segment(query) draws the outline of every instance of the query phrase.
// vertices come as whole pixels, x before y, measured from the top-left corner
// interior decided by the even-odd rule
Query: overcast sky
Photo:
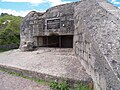
[[[42,12],[49,8],[50,7],[57,5],[66,3],[71,2],[80,1],[78,0],[0,0],[0,13],[7,13],[12,14],[18,16],[24,16],[29,12],[33,10],[39,11]],[[120,7],[120,0],[107,0],[109,1],[115,5],[115,6]]]

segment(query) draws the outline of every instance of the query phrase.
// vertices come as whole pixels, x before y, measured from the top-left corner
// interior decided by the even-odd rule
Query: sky
[[[0,0],[0,14],[3,13],[14,14],[12,15],[19,16],[23,16],[23,17],[29,12],[34,10],[36,11],[43,12],[49,8],[53,6],[60,5],[58,4],[63,4],[71,2],[80,1],[78,0]],[[107,0],[116,6],[120,8],[120,0]]]

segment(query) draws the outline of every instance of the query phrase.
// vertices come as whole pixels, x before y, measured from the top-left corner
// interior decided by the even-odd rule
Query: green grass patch
[[[79,86],[78,84],[77,90],[89,90],[89,86],[88,85],[84,85],[80,84]]]

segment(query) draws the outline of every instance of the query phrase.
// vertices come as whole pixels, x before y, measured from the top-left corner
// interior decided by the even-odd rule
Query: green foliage
[[[61,83],[55,82],[50,83],[50,87],[54,90],[70,90],[70,88],[66,81],[65,81]]]
[[[84,85],[80,84],[77,89],[78,90],[89,90],[89,86],[88,85]]]
[[[0,44],[2,45],[11,44],[16,43],[14,44],[19,44],[19,39],[20,41],[19,37],[19,33],[17,33],[11,30],[11,29],[7,29],[3,31],[0,33]]]
[[[50,86],[53,90],[89,90],[89,86],[88,85],[78,84],[76,85],[78,86],[73,89],[72,88],[66,81],[65,81],[61,83],[57,82],[54,82],[50,83]],[[90,88],[90,90],[91,90],[91,89]]]
[[[7,13],[1,13],[1,16],[8,15]]]
[[[0,45],[13,44],[14,43],[15,44],[19,44],[20,40],[20,33],[19,35],[20,31],[20,25],[22,18],[22,17],[17,16],[9,15],[5,13],[6,14],[1,14],[0,19],[0,24],[1,28],[3,26],[5,27],[1,29],[3,30],[0,31]]]
[[[9,51],[11,49],[7,49],[3,48],[5,49],[0,49],[0,54],[2,52]]]

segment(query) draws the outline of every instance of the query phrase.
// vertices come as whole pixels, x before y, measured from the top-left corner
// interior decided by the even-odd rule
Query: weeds
[[[88,85],[84,85],[80,84],[77,89],[78,90],[89,90],[89,86]]]
[[[72,89],[70,85],[69,87],[69,84],[65,81],[64,81],[60,83],[56,82],[54,82],[50,83],[50,87],[54,90],[90,90],[88,85],[78,84],[77,83],[77,87],[73,89],[73,87]]]
[[[50,83],[50,87],[54,90],[70,90],[70,86],[68,85],[66,81],[65,81],[61,83],[57,82],[54,82]]]

